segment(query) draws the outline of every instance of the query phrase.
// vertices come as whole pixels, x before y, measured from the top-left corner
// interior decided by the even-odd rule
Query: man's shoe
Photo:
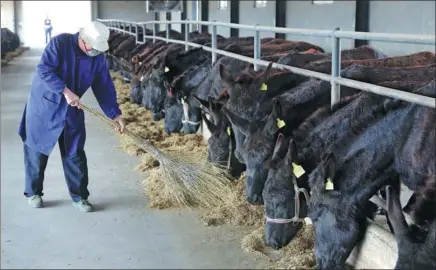
[[[92,212],[93,210],[93,208],[91,204],[86,200],[83,200],[83,199],[76,202],[73,201],[72,205],[80,210],[80,211],[85,212]]]
[[[33,195],[33,196],[28,197],[28,203],[34,208],[42,208],[43,206],[43,201],[41,197],[42,196],[37,195]]]

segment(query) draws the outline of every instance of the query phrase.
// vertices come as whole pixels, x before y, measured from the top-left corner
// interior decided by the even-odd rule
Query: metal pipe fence
[[[436,99],[395,89],[380,86],[340,77],[341,63],[341,39],[358,39],[387,42],[430,45],[435,45],[436,35],[397,34],[342,31],[338,28],[331,30],[299,29],[294,28],[270,27],[255,25],[248,25],[218,22],[192,21],[188,20],[178,21],[159,21],[137,22],[114,20],[108,20],[98,19],[110,29],[123,33],[136,36],[136,42],[141,44],[145,43],[147,39],[158,40],[185,45],[185,51],[189,50],[189,47],[200,47],[204,50],[211,52],[212,56],[212,64],[216,62],[217,58],[217,54],[253,63],[256,70],[261,66],[266,66],[270,63],[261,59],[260,32],[271,32],[289,34],[322,37],[328,37],[332,39],[332,48],[331,75],[312,71],[300,68],[274,63],[273,67],[281,69],[285,69],[300,75],[312,77],[331,82],[331,107],[340,100],[340,86],[342,85],[369,92],[414,103],[433,108],[436,108]],[[217,27],[226,27],[250,30],[254,31],[254,45],[253,58],[217,49]],[[210,47],[189,42],[188,38],[189,26],[190,24],[198,25],[212,26],[212,43]],[[185,41],[169,39],[169,24],[185,24]],[[156,36],[156,25],[166,24],[166,38]],[[146,25],[152,25],[153,36],[145,35]],[[143,30],[143,39],[139,42],[138,26],[141,26]],[[132,32],[132,26],[135,26],[136,32]],[[126,30],[128,25],[129,31]]]

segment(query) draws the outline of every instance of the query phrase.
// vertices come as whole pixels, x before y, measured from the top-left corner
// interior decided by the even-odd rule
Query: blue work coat
[[[18,132],[24,143],[33,149],[49,156],[63,131],[66,154],[70,157],[75,155],[78,149],[84,149],[86,135],[83,110],[68,105],[62,92],[66,86],[81,98],[90,86],[100,106],[106,116],[113,119],[121,114],[117,101],[114,85],[103,54],[93,57],[88,56],[78,47],[78,33],[74,34],[61,34],[53,38],[46,47],[34,75],[30,91]]]

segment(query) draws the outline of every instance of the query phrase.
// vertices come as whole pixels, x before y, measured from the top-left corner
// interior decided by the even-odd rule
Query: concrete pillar
[[[93,20],[93,21],[99,18],[99,1],[90,1],[91,3],[91,20]]]

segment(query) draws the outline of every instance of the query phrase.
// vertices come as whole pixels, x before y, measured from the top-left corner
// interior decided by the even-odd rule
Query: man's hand
[[[125,126],[124,122],[121,116],[122,115],[117,116],[113,121],[114,121],[116,126],[115,131],[119,133],[123,133]]]
[[[80,109],[80,104],[81,106],[80,99],[76,94],[66,87],[65,88],[63,91],[64,96],[67,102],[70,106],[77,107]]]

